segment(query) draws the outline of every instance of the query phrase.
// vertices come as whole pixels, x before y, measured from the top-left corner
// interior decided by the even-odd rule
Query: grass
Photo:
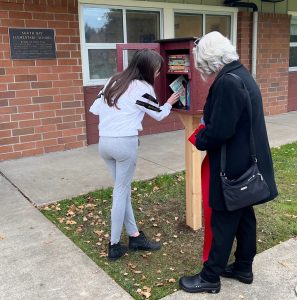
[[[162,243],[162,250],[155,252],[130,252],[116,262],[110,262],[106,259],[110,228],[110,216],[112,188],[104,189],[71,199],[47,206],[41,209],[42,213],[49,219],[67,236],[118,283],[136,299],[159,299],[177,290],[179,277],[188,274],[193,274],[200,270],[203,240],[203,229],[194,231],[185,225],[185,188],[184,173],[160,176],[152,180],[133,182],[132,193],[134,210],[139,227],[144,230],[147,235]],[[258,224],[258,252],[261,252],[279,243],[297,235],[297,143],[292,143],[272,150],[276,179],[279,191],[279,197],[275,200],[263,205],[255,207]],[[127,237],[123,232],[122,241],[127,244]]]

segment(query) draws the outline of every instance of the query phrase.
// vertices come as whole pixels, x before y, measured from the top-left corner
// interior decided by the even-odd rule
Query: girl
[[[127,252],[128,248],[120,243],[120,239],[123,225],[124,224],[129,237],[129,249],[135,250],[159,250],[161,247],[160,243],[149,240],[145,235],[143,231],[139,231],[135,221],[134,215],[131,203],[131,184],[136,164],[138,148],[138,132],[142,130],[142,121],[145,113],[159,121],[163,119],[169,115],[173,104],[179,100],[179,93],[172,94],[171,96],[163,106],[159,107],[153,87],[155,79],[158,75],[163,63],[162,57],[155,51],[148,49],[143,49],[136,52],[127,68],[120,73],[114,75],[108,82],[99,95],[99,97],[90,108],[90,112],[99,116],[99,153],[104,160],[111,171],[114,183],[112,208],[111,213],[111,237],[108,252],[108,259],[115,260],[119,258]]]

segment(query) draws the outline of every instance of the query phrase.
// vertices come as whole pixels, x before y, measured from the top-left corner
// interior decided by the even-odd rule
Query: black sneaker
[[[180,278],[179,283],[180,288],[189,293],[201,293],[205,292],[212,293],[218,293],[220,292],[220,288],[221,286],[220,281],[214,283],[204,280],[199,273],[193,276],[184,276]]]
[[[108,259],[114,261],[116,260],[125,254],[128,250],[127,246],[121,245],[119,241],[117,244],[113,244],[112,246],[109,242],[108,255]]]
[[[223,277],[236,279],[241,282],[247,284],[251,284],[253,281],[253,273],[251,272],[245,272],[239,271],[234,268],[234,264],[231,264],[227,266],[221,275]]]
[[[143,231],[139,231],[140,235],[136,237],[129,237],[129,249],[136,251],[139,250],[149,251],[153,251],[161,249],[161,244],[158,242],[153,241],[148,239],[145,235]]]

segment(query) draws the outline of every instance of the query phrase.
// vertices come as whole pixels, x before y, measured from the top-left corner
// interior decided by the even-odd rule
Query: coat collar
[[[239,60],[235,61],[234,61],[224,66],[220,71],[214,81],[213,84],[221,77],[225,74],[229,72],[231,72],[241,67],[242,65]]]

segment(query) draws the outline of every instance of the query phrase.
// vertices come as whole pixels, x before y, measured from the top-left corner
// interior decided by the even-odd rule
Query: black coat
[[[251,164],[249,141],[249,119],[247,107],[248,96],[244,89],[241,81],[226,73],[231,72],[239,76],[244,82],[249,92],[252,105],[252,126],[254,137],[259,169],[268,184],[270,191],[270,197],[263,202],[274,199],[278,194],[275,182],[274,175],[273,166],[264,117],[262,99],[260,91],[255,81],[247,69],[238,61],[234,61],[223,68],[218,74],[210,88],[204,109],[204,119],[206,127],[199,132],[196,137],[196,147],[200,150],[207,150],[210,164],[210,180],[209,203],[212,208],[218,210],[226,210],[220,183],[220,153],[222,144],[227,143],[226,175],[229,179],[238,178]]]

